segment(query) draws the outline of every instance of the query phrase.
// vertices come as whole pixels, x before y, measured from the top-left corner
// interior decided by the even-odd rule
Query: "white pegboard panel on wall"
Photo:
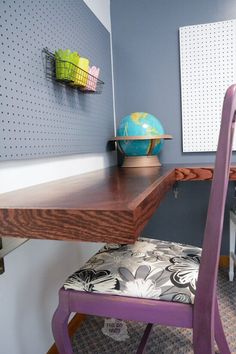
[[[230,20],[213,23],[183,27],[179,29],[180,41],[181,86],[182,108],[182,128],[183,152],[197,152],[216,151],[218,138],[223,100],[227,87],[236,82],[236,20]],[[234,141],[234,151],[236,148],[236,138]]]
[[[0,78],[0,160],[22,159],[75,154],[80,153],[102,152],[106,151],[108,139],[114,135],[110,46],[110,34],[89,9],[82,0],[72,0],[68,1],[60,0],[0,0],[0,53],[1,57]],[[100,67],[101,78],[105,83],[101,94],[85,94],[46,79],[44,59],[42,52],[43,47],[47,47],[52,51],[69,48],[73,51],[78,51],[81,56],[89,58],[92,65]]]

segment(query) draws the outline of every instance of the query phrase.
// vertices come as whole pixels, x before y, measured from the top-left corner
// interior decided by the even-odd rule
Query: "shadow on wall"
[[[172,191],[169,192],[144,230],[142,234],[149,237],[177,242],[188,243],[198,246],[201,246],[205,226],[208,203],[210,191],[211,183],[206,181],[197,182],[178,182],[178,196],[176,200]],[[229,252],[229,209],[235,204],[236,206],[236,198],[234,198],[234,182],[229,182],[228,194],[226,204],[224,225],[222,243],[221,254],[227,255]]]
[[[15,286],[14,303],[14,319],[12,319],[14,324],[14,340],[17,344],[19,353],[30,353],[33,344],[37,349],[37,343],[32,343],[33,338],[45,338],[43,345],[48,349],[52,345],[51,324],[51,318],[58,304],[58,291],[68,276],[79,268],[101,245],[95,243],[91,248],[91,244],[59,241],[32,240],[27,243],[26,257],[25,262],[19,271],[20,275],[20,286]],[[24,310],[27,305],[27,311]],[[15,270],[17,275],[18,269]]]

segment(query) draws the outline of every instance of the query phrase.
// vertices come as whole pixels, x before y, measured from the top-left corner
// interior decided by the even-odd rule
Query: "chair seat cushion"
[[[194,303],[201,253],[201,248],[193,246],[147,238],[139,238],[134,244],[128,245],[107,244],[102,248],[81,268],[68,278],[64,285],[65,289],[98,293],[163,300],[187,303]]]

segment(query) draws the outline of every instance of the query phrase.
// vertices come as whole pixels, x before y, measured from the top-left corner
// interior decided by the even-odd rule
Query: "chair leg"
[[[58,306],[53,316],[52,321],[52,330],[56,346],[58,350],[59,354],[73,354],[73,352],[70,338],[68,332],[68,321],[70,314],[70,312],[67,305],[67,300],[66,295],[63,299],[63,294],[60,294],[60,301]]]
[[[143,335],[137,351],[136,354],[142,354],[144,351],[150,334],[153,327],[153,326],[154,325],[149,323],[147,326]]]
[[[203,312],[198,312],[200,313],[195,313],[193,327],[193,344],[194,354],[215,354],[214,347],[214,336],[213,319],[209,318],[212,316],[207,317]]]
[[[229,354],[231,353],[227,342],[226,339],[221,320],[219,310],[218,303],[216,300],[215,313],[215,339],[218,346],[219,350],[221,354]]]

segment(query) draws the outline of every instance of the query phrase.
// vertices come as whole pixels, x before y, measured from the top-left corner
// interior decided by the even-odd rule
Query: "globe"
[[[117,136],[155,136],[164,134],[164,130],[162,125],[160,121],[153,115],[145,112],[134,112],[124,117],[121,121],[117,130]],[[147,156],[152,142],[149,138],[144,140],[123,140],[119,141],[120,147],[126,156]],[[160,152],[162,148],[164,143],[164,139],[155,139],[155,145],[151,152],[151,155],[156,155]]]

